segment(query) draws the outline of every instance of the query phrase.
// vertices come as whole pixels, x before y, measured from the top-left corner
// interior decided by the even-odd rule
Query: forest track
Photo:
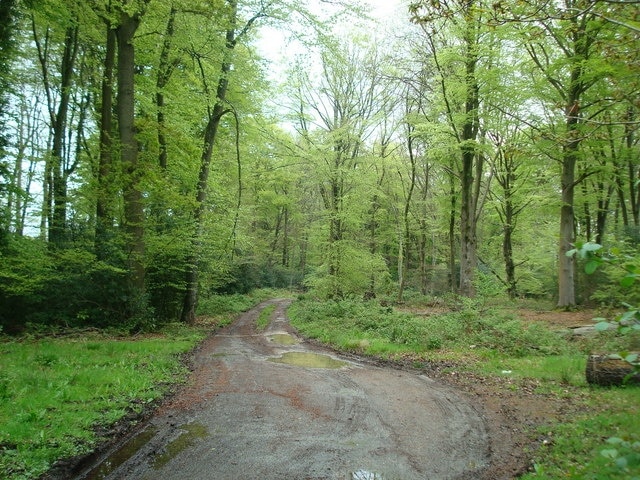
[[[193,361],[193,373],[187,386],[165,402],[151,418],[136,429],[135,433],[114,443],[111,448],[75,476],[76,480],[157,479],[223,480],[382,479],[389,480],[490,479],[513,478],[512,470],[495,468],[497,454],[504,456],[505,451],[496,452],[491,437],[507,424],[496,424],[495,416],[486,417],[480,399],[421,374],[348,358],[297,337],[288,323],[285,312],[290,300],[274,299],[263,303],[238,318],[234,323],[210,337],[197,349]],[[276,304],[271,322],[265,331],[256,332],[255,321],[263,308]]]

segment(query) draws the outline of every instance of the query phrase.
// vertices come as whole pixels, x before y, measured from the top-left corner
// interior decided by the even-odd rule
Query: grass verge
[[[6,340],[0,343],[0,477],[13,480],[35,478],[47,470],[58,459],[88,453],[101,439],[97,432],[110,426],[129,413],[142,411],[144,406],[163,396],[171,386],[186,378],[187,370],[180,360],[180,354],[189,351],[203,337],[200,332],[182,327],[171,326],[166,333],[132,339],[112,338],[98,334],[67,338]]]
[[[262,331],[266,329],[271,321],[271,317],[276,308],[276,305],[268,305],[261,311],[256,321],[256,327],[258,331]]]
[[[373,302],[345,301],[319,302],[302,297],[288,308],[291,323],[301,333],[340,350],[397,361],[420,368],[429,364],[445,365],[444,371],[453,370],[459,373],[506,381],[487,382],[496,387],[520,395],[550,396],[571,406],[570,413],[540,426],[540,432],[529,431],[530,436],[547,439],[536,445],[531,472],[523,476],[525,480],[563,478],[604,480],[611,479],[638,480],[640,476],[640,388],[598,388],[587,385],[584,376],[586,355],[589,351],[603,349],[613,351],[628,349],[630,343],[639,340],[605,333],[594,338],[578,339],[554,330],[538,322],[524,322],[517,316],[517,311],[487,308],[479,303],[469,302],[452,310],[444,308],[427,316],[400,312]]]

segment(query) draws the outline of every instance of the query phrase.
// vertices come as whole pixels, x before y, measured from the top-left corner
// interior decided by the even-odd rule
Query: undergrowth
[[[100,427],[105,429],[129,413],[139,413],[145,406],[164,395],[170,386],[186,377],[187,371],[180,360],[179,355],[191,349],[202,337],[199,332],[175,326],[171,328],[170,337],[158,334],[135,339],[112,338],[102,334],[33,340],[29,339],[11,340],[5,339],[0,346],[0,478],[13,480],[35,478],[47,470],[57,459],[88,453],[100,439],[96,433]]]
[[[481,313],[470,307],[435,315],[421,316],[396,311],[391,307],[386,307],[374,302],[365,302],[348,300],[324,302],[301,299],[288,309],[292,324],[304,334],[348,350],[358,351],[365,354],[395,353],[399,351],[416,352],[425,352],[441,350],[459,350],[496,351],[511,357],[522,357],[527,355],[564,353],[573,349],[563,338],[540,324],[526,324],[512,315],[489,309]]]

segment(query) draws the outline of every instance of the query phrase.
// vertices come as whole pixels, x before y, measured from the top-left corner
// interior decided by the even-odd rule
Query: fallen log
[[[588,357],[586,368],[586,379],[589,384],[604,386],[640,385],[640,373],[634,365],[621,358],[618,354],[593,354]]]

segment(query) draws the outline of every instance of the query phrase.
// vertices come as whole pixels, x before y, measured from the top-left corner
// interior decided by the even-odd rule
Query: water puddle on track
[[[347,365],[347,362],[337,360],[327,355],[305,352],[288,352],[277,358],[269,358],[268,360],[273,362],[309,368],[338,369]]]
[[[152,439],[157,432],[157,428],[149,427],[130,439],[117,450],[111,454],[94,469],[82,478],[85,480],[103,480],[120,466],[128,460]]]
[[[384,480],[384,477],[380,474],[374,472],[370,472],[365,470],[360,470],[353,472],[351,472],[351,476],[350,480]]]
[[[100,464],[86,475],[81,478],[84,480],[103,480],[130,459],[152,440],[159,430],[154,427],[149,427],[130,439],[117,450],[104,459]],[[163,452],[159,455],[155,457],[152,463],[152,467],[156,470],[160,469],[181,452],[189,447],[194,445],[196,441],[206,437],[208,432],[205,426],[196,423],[182,425],[180,428],[181,432],[179,436],[167,445]]]
[[[277,334],[269,335],[269,339],[270,341],[279,345],[294,345],[299,343],[294,337],[289,334]]]
[[[206,427],[197,423],[192,423],[181,426],[182,433],[174,440],[167,445],[164,452],[155,458],[153,462],[153,468],[158,470],[165,466],[170,461],[183,451],[192,446],[199,440],[206,437],[208,435],[208,431]]]

